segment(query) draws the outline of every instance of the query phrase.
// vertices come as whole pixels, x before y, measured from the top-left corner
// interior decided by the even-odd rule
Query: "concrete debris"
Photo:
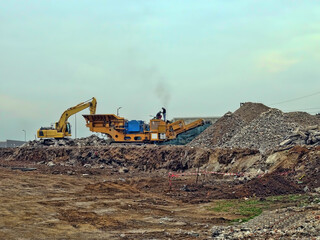
[[[119,173],[125,173],[129,172],[129,169],[125,167],[121,167],[119,170]]]
[[[310,126],[303,128],[297,128],[293,133],[293,134],[287,136],[284,141],[280,143],[280,146],[288,146],[288,145],[292,146],[297,145],[316,145],[314,146],[320,145],[320,125],[313,125],[315,126]]]
[[[298,112],[284,113],[277,109],[271,108],[259,103],[244,103],[240,108],[233,113],[228,112],[215,123],[187,145],[194,146],[212,148],[222,147],[223,148],[244,148],[257,149],[262,153],[284,147],[292,147],[296,145],[319,145],[320,139],[320,118],[304,112]]]
[[[23,167],[11,167],[12,170],[16,170],[27,171],[33,171],[37,170],[37,168],[33,168]]]
[[[288,118],[290,120],[293,122],[298,123],[300,126],[305,127],[311,126],[315,126],[320,124],[320,115],[311,115],[305,112],[288,112],[290,113],[285,113],[285,114]]]
[[[240,131],[242,127],[246,124],[238,115],[233,114],[229,112],[222,117],[214,124],[210,127],[209,127],[204,131],[188,144],[187,145],[191,146],[206,147],[211,148],[221,146],[224,142],[228,142],[234,135]]]
[[[51,161],[46,164],[50,167],[52,167],[56,165]]]
[[[31,141],[21,146],[22,148],[29,147],[49,147],[47,146],[54,147],[61,147],[70,146],[74,147],[74,146],[78,147],[87,146],[102,146],[109,145],[111,141],[111,139],[107,139],[101,138],[95,135],[91,135],[91,136],[84,138],[70,139],[72,138],[54,139],[43,139]]]
[[[208,199],[235,198],[257,196],[267,196],[276,194],[303,193],[303,188],[308,185],[308,192],[312,192],[320,186],[320,175],[319,162],[320,146],[296,146],[291,149],[262,154],[257,150],[252,149],[222,148],[212,149],[181,146],[166,146],[146,145],[142,146],[114,145],[110,145],[103,147],[55,147],[40,148],[34,147],[30,148],[0,149],[0,157],[6,165],[28,167],[26,163],[30,163],[29,167],[35,167],[57,174],[72,174],[68,171],[73,171],[77,174],[86,173],[112,172],[117,174],[124,173],[130,175],[140,171],[145,172],[151,172],[163,170],[177,172],[196,172],[198,167],[200,172],[239,173],[233,180],[236,185],[231,185],[226,189],[221,185],[221,191],[216,195],[200,196]],[[219,176],[226,180],[231,177],[212,174],[205,175],[201,174],[198,181],[205,181],[209,185],[204,187],[209,191],[216,191],[220,186],[210,185],[211,179],[215,179]],[[178,189],[188,194],[194,192],[194,186],[188,184],[182,185]]]
[[[270,108],[264,105],[259,103],[254,103],[248,102],[240,105],[242,106],[233,113],[228,112],[210,127],[206,129],[203,133],[196,137],[193,141],[189,143],[190,146],[209,147],[209,148],[220,147],[225,143],[231,140],[233,136],[234,136],[245,126],[260,115],[262,113],[269,110]]]
[[[258,117],[245,126],[236,134],[235,134],[231,140],[222,144],[222,147],[233,147],[248,148],[259,149],[260,152],[264,152],[276,148],[288,134],[291,134],[298,126],[298,124],[288,121],[286,115],[279,110],[275,109],[271,109],[263,113]]]
[[[211,236],[215,239],[318,239],[320,230],[320,220],[316,218],[320,212],[319,203],[312,203],[307,206],[301,207],[289,207],[277,210],[264,212],[259,216],[245,223],[229,226],[214,226],[211,230],[212,234]]]

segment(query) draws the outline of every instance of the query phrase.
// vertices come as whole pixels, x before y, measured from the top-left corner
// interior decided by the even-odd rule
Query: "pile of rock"
[[[233,113],[228,112],[216,122],[187,145],[192,146],[215,148],[246,148],[257,149],[261,152],[265,152],[269,150],[277,149],[279,145],[282,146],[305,144],[312,145],[319,144],[319,129],[307,128],[305,126],[313,125],[320,126],[320,118],[304,112],[296,112],[284,113],[278,109],[270,108],[261,103],[243,103],[240,108]],[[297,131],[295,129],[302,129]]]
[[[235,111],[234,114],[239,116],[241,119],[247,123],[249,123],[253,120],[257,118],[262,113],[266,112],[271,108],[264,105],[265,104],[257,103],[247,102],[241,104],[240,108]]]
[[[311,126],[304,128],[298,128],[290,135],[285,138],[285,140],[280,143],[280,147],[286,146],[303,145],[320,145],[320,126],[318,125],[313,125],[315,126]]]
[[[256,118],[262,113],[269,110],[270,108],[260,103],[254,103],[248,102],[241,104],[240,108],[233,113],[228,112],[210,127],[206,129],[203,133],[198,136],[191,142],[188,145],[192,146],[207,147],[211,148],[216,147],[221,147],[225,143],[231,140],[233,136],[240,132],[243,127],[244,127]]]
[[[257,149],[261,152],[276,148],[283,140],[287,135],[292,133],[299,125],[288,120],[288,119],[284,113],[277,109],[271,109],[266,112],[262,113],[259,117],[253,120],[247,125],[242,128],[237,134],[233,136],[231,140],[222,144],[221,147],[231,147],[250,148]]]
[[[212,237],[215,239],[277,239],[312,239],[319,236],[320,228],[320,212],[319,203],[314,202],[305,207],[291,207],[263,213],[259,216],[245,223],[239,225],[223,227],[221,226],[216,226],[212,228]]]
[[[227,112],[224,116],[219,119],[215,124],[209,127],[189,143],[188,145],[191,146],[209,147],[218,146],[222,145],[224,142],[228,142],[246,123],[237,115],[230,112]]]
[[[290,120],[297,123],[303,127],[306,127],[316,125],[320,125],[320,115],[311,115],[305,112],[289,112],[284,114],[288,117],[289,121]]]
[[[91,135],[91,136],[84,138],[70,139],[72,138],[54,139],[43,139],[31,141],[21,146],[22,148],[25,147],[49,147],[47,146],[54,147],[75,146],[80,146],[78,147],[85,146],[104,146],[110,144],[111,140],[112,139],[107,139],[101,138],[95,135]]]

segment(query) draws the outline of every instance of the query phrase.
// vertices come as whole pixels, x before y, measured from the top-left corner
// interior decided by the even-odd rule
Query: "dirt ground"
[[[278,160],[272,165],[274,173],[246,180],[242,177],[215,175],[189,175],[169,178],[169,173],[178,169],[180,174],[197,172],[196,166],[203,166],[202,170],[217,166],[222,170],[241,170],[244,166],[242,162],[252,159],[256,161],[250,165],[254,166],[265,160],[254,151],[242,150],[229,150],[213,152],[202,149],[179,147],[112,147],[108,148],[76,148],[8,149],[0,150],[0,239],[203,239],[210,239],[212,226],[228,225],[244,216],[237,211],[220,211],[221,206],[228,203],[229,199],[239,199],[254,198],[257,204],[262,204],[268,196],[291,194],[306,194],[303,190],[304,186],[318,187],[319,172],[314,170],[319,166],[319,149],[296,148],[292,150],[274,154],[267,162]],[[293,204],[291,201],[277,203],[276,207]],[[282,175],[283,171],[289,171],[287,175]],[[308,184],[297,184],[297,180]],[[296,173],[289,172],[296,168]]]
[[[207,210],[209,203],[187,203],[174,197],[170,197],[170,193],[167,178],[158,176],[134,177],[123,174],[78,175],[72,176],[57,174],[45,174],[38,170],[25,172],[8,168],[0,168],[0,179],[0,239],[149,239],[153,238],[192,239],[196,236],[204,239],[209,237],[211,224],[222,224],[238,217],[237,216],[222,213],[214,214]],[[196,233],[201,231],[201,237]]]

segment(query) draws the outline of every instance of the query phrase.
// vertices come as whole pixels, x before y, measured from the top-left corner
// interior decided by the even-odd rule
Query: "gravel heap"
[[[222,147],[233,147],[248,148],[259,149],[260,152],[264,152],[268,150],[276,148],[283,140],[287,135],[293,133],[293,131],[300,126],[296,123],[289,121],[287,117],[279,110],[275,109],[271,109],[263,113],[257,118],[244,127],[229,141],[222,144]]]
[[[216,226],[212,228],[212,237],[215,239],[318,239],[320,230],[320,208],[319,203],[314,202],[304,207],[290,207],[273,211],[264,212],[259,216],[245,223],[233,226],[221,227],[223,226]]]
[[[230,141],[232,137],[238,133],[243,127],[250,123],[253,119],[257,118],[260,114],[270,109],[270,108],[260,103],[254,103],[249,102],[242,104],[240,108],[233,113],[228,112],[214,123],[211,127],[207,128],[204,132],[199,135],[192,141],[188,145],[192,146],[207,147],[211,148],[214,147],[220,147],[226,142]]]
[[[102,146],[110,144],[110,140],[107,140],[103,138],[101,138],[95,135],[91,135],[91,136],[84,138],[70,139],[72,138],[54,139],[43,139],[31,141],[21,146],[22,148],[25,147],[48,147],[48,146],[52,147],[71,146],[80,146],[78,147],[85,146]]]
[[[284,113],[278,109],[270,108],[260,103],[252,103],[248,102],[241,105],[241,107],[233,113],[228,112],[215,123],[187,145],[192,146],[215,148],[219,147],[226,148],[246,148],[257,149],[261,152],[265,152],[269,150],[277,149],[283,147],[288,147],[301,144],[315,145],[319,144],[320,135],[318,135],[319,132],[309,128],[310,125],[320,126],[320,117],[311,115],[304,112],[296,112]]]
[[[186,145],[193,146],[210,147],[215,146],[219,146],[228,141],[246,124],[238,115],[233,114],[229,112],[222,117],[213,125],[207,128],[204,132],[199,135],[188,144]]]
[[[247,123],[249,123],[253,120],[257,118],[260,114],[269,110],[270,108],[260,103],[256,103],[248,102],[247,103],[243,103],[240,108],[235,111],[234,114],[239,116],[241,119]]]
[[[307,127],[315,125],[320,125],[320,115],[311,115],[305,112],[288,112],[290,113],[285,113],[285,114],[288,118],[291,121],[297,123],[303,127]]]

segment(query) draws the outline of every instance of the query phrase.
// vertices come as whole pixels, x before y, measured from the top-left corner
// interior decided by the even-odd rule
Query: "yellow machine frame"
[[[81,103],[73,107],[71,107],[64,111],[60,118],[58,122],[56,122],[54,128],[51,127],[47,127],[38,129],[37,133],[37,137],[40,138],[63,138],[69,136],[71,136],[71,128],[69,123],[67,122],[68,118],[76,113],[85,109],[89,107],[90,109],[90,114],[95,114],[96,110],[97,102],[95,98],[93,96],[93,98],[87,101]]]
[[[183,120],[181,120],[171,123],[167,123],[160,119],[150,119],[149,129],[142,132],[136,133],[125,133],[125,126],[126,120],[122,117],[120,117],[114,114],[96,114],[94,115],[83,115],[86,121],[86,126],[93,132],[97,132],[106,134],[116,142],[162,142],[168,140],[175,139],[177,135],[195,127],[203,125],[204,121],[201,119],[195,121],[189,124],[185,124]]]

